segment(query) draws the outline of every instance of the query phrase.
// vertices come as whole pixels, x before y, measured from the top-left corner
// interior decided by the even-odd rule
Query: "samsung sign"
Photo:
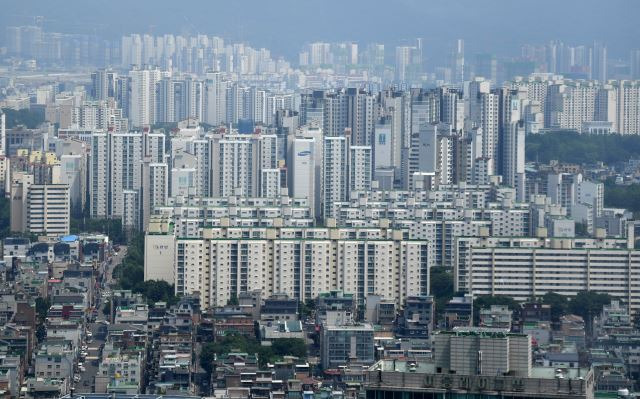
[[[297,155],[301,157],[310,155],[311,153],[311,151],[302,151],[297,154]]]

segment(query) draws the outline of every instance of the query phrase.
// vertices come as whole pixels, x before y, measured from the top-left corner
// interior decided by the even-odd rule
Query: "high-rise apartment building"
[[[611,239],[514,238],[478,237],[458,238],[456,244],[455,289],[475,295],[507,295],[518,301],[525,301],[543,296],[548,291],[571,297],[582,291],[606,292],[613,297],[624,299],[632,314],[640,311],[640,292],[632,283],[637,277],[640,266],[640,251],[633,249],[633,231],[626,240]]]
[[[6,142],[6,116],[4,112],[0,111],[0,157],[5,157],[3,156],[7,155],[6,148],[7,143]]]
[[[322,163],[323,167],[322,178],[322,217],[325,219],[335,217],[334,211],[335,203],[348,200],[349,196],[349,138],[345,136],[340,137],[336,136],[324,137],[323,150],[323,159]]]
[[[129,72],[130,83],[129,118],[133,127],[140,127],[153,124],[157,121],[156,116],[156,84],[161,78],[161,72],[157,69],[134,69]]]
[[[606,82],[608,77],[607,70],[608,65],[607,48],[603,43],[598,42],[594,42],[590,50],[590,74],[588,78],[597,80],[603,83]]]
[[[503,181],[505,185],[515,188],[516,192],[516,200],[520,202],[525,202],[526,198],[526,186],[525,181],[526,177],[525,168],[525,130],[524,121],[516,121],[510,123],[503,138],[502,164],[503,168]]]
[[[210,137],[211,142],[212,188],[212,195],[216,197],[235,195],[240,196],[259,196],[261,184],[261,169],[276,169],[277,139],[275,135],[214,134]]]
[[[110,198],[109,194],[111,181],[110,170],[110,138],[108,134],[104,132],[95,132],[91,134],[91,146],[89,166],[89,213],[92,218],[99,219],[104,219],[110,217]]]
[[[109,98],[115,98],[116,96],[117,73],[109,69],[101,68],[91,74],[91,80],[92,82],[90,95],[95,100],[105,100]]]
[[[26,195],[26,207],[27,220],[26,231],[38,235],[58,236],[69,234],[70,226],[70,209],[69,186],[65,184],[33,184],[28,187]]]
[[[110,141],[109,154],[110,180],[107,182],[111,185],[109,194],[110,202],[110,216],[122,217],[133,209],[139,209],[139,207],[130,207],[134,204],[139,204],[140,198],[135,198],[139,193],[142,181],[142,161],[143,135],[137,131],[130,133],[119,133],[109,134]],[[130,216],[128,223],[123,223],[123,227],[134,228],[138,228],[140,220]],[[127,196],[125,199],[125,192]]]
[[[371,190],[372,174],[372,148],[369,146],[350,146],[349,163],[349,192],[358,191],[366,191]]]
[[[277,293],[285,293],[294,298],[304,300],[315,298],[321,293],[336,290],[353,293],[356,301],[362,303],[368,294],[377,294],[401,304],[408,295],[428,295],[429,287],[430,250],[428,244],[423,241],[402,240],[401,234],[379,229],[371,229],[359,233],[352,229],[310,228],[218,228],[204,229],[202,239],[183,239],[176,237],[170,242],[165,238],[175,233],[157,225],[160,230],[146,236],[146,247],[154,261],[156,275],[168,275],[174,271],[177,294],[200,292],[203,308],[225,305],[233,296],[258,288],[267,296]],[[175,247],[175,259],[158,257],[158,251],[167,252],[159,245]],[[251,233],[251,239],[235,238]],[[354,239],[348,237],[353,234],[360,238]]]
[[[202,120],[206,123],[215,126],[227,122],[226,118],[227,110],[226,111],[227,101],[226,97],[227,93],[227,81],[223,79],[222,74],[218,73],[208,73],[204,85],[204,115]]]

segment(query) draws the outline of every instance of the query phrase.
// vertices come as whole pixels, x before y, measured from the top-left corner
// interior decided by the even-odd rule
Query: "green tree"
[[[203,345],[200,355],[200,364],[209,374],[213,370],[214,364],[214,359],[216,355],[220,356],[237,351],[249,354],[257,354],[259,364],[262,368],[268,363],[273,362],[283,356],[294,356],[304,358],[308,352],[304,340],[298,339],[291,339],[277,340],[273,342],[272,346],[263,346],[256,339],[247,337],[239,334],[230,334],[223,337],[217,337],[215,342],[210,342]]]
[[[111,303],[112,302],[109,301],[105,302],[103,309],[102,310],[102,311],[105,316],[110,316],[111,314]]]
[[[640,213],[640,184],[620,185],[616,185],[613,179],[608,179],[605,183],[605,193],[604,191],[605,207],[624,208],[634,212],[636,215]]]
[[[40,323],[44,322],[47,316],[48,312],[50,308],[50,300],[47,298],[37,297],[35,303],[35,307],[37,316]]]
[[[211,375],[212,371],[213,371],[214,361],[216,353],[216,345],[212,342],[208,342],[202,346],[200,354],[200,366],[205,370],[208,375]]]
[[[38,341],[39,342],[43,342],[46,337],[47,333],[46,328],[44,324],[38,324],[36,328],[36,337]]]
[[[569,309],[572,313],[580,316],[584,319],[587,332],[590,336],[593,330],[593,317],[601,313],[604,305],[610,304],[611,300],[611,295],[604,293],[600,293],[592,291],[581,291],[569,302]]]
[[[174,286],[164,281],[154,280],[144,281],[144,234],[137,234],[128,242],[127,253],[121,264],[116,266],[113,271],[113,276],[117,281],[116,288],[120,289],[129,290],[133,292],[142,294],[151,306],[156,302],[161,301],[166,302],[170,305],[177,303],[178,299],[175,295]]]
[[[304,317],[310,317],[313,313],[316,307],[315,302],[312,298],[306,301],[307,302],[301,301],[299,303],[299,314]]]
[[[70,229],[71,233],[76,234],[84,232],[97,233],[107,234],[114,244],[127,244],[126,236],[123,231],[121,219],[95,219],[89,218],[86,214],[81,217],[72,217],[70,223]]]
[[[598,162],[603,162],[607,164],[613,164],[625,161],[640,156],[640,137],[633,135],[584,135],[571,131],[558,131],[542,134],[528,135],[526,139],[526,160],[546,163],[552,160],[580,164]]]
[[[177,299],[174,293],[174,286],[165,281],[157,280],[150,280],[142,282],[139,286],[134,287],[137,292],[139,290],[148,301],[148,302],[153,303],[162,301],[172,305],[176,303]]]
[[[447,303],[454,295],[454,285],[452,271],[448,268],[440,266],[431,267],[430,274],[430,292],[433,296],[435,300],[435,306],[437,317],[440,317],[444,312],[445,307]]]
[[[307,354],[307,345],[303,339],[295,338],[289,338],[285,339],[280,339],[274,340],[271,347],[274,355],[282,357],[285,356],[294,356],[300,358],[306,358]]]
[[[588,232],[586,223],[582,223],[578,222],[576,223],[575,224],[575,233],[576,237],[590,237],[590,236]]]
[[[227,305],[232,306],[237,306],[239,305],[239,301],[237,296],[236,295],[232,295],[229,300],[228,299]]]
[[[550,310],[552,321],[558,321],[561,316],[565,315],[567,311],[569,306],[569,302],[566,296],[553,292],[547,292],[542,298],[542,303],[545,304],[550,305]]]

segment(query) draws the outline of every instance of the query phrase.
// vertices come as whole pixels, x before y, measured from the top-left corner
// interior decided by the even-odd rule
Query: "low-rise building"
[[[291,298],[286,294],[275,294],[265,299],[260,310],[260,319],[264,321],[293,320],[298,320],[298,300]]]
[[[434,328],[435,313],[433,296],[412,296],[407,298],[404,305],[403,311],[398,323],[397,337],[416,339],[430,339]]]
[[[496,328],[503,329],[507,331],[511,331],[513,312],[506,305],[493,305],[489,308],[481,309],[479,313],[480,323],[480,327]]]
[[[518,398],[593,399],[595,384],[593,370],[586,368],[558,369],[551,367],[532,367],[531,338],[523,334],[506,333],[495,329],[469,328],[457,328],[452,331],[441,331],[435,335],[435,348],[433,361],[419,361],[381,360],[368,369],[364,387],[366,398],[377,399],[393,398],[397,394],[408,394],[423,398],[457,397],[476,398]]]
[[[293,338],[300,339],[305,339],[305,333],[302,327],[302,323],[297,320],[281,320],[277,321],[264,321],[259,323],[260,335],[260,339],[264,341],[271,341],[279,339],[289,339]]]
[[[66,345],[61,344],[55,345],[50,345],[44,344],[35,355],[34,369],[36,377],[44,378],[67,379],[72,379],[74,372],[74,364],[76,352],[70,344]]]
[[[140,386],[143,376],[143,359],[141,354],[124,354],[118,349],[111,344],[106,344],[103,350],[102,360],[95,378],[95,392],[118,393],[135,394],[140,393]]]
[[[445,316],[445,329],[452,329],[456,327],[469,327],[473,325],[474,316],[473,315],[473,297],[469,295],[467,295],[460,297],[454,297],[448,301],[445,307],[444,318]]]
[[[335,368],[350,364],[372,364],[375,360],[374,337],[374,330],[370,323],[353,323],[351,324],[329,325],[323,325],[321,335],[321,360],[323,368]]]

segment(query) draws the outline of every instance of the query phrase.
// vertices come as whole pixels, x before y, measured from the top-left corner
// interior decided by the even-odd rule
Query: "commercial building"
[[[586,368],[572,368],[559,370],[554,367],[531,367],[531,340],[529,336],[521,334],[509,334],[487,330],[459,330],[451,332],[441,332],[436,335],[436,344],[435,359],[431,361],[419,361],[381,360],[368,369],[364,386],[367,399],[389,399],[401,395],[427,399],[447,397],[458,398],[515,398],[590,399],[594,398],[595,380],[593,370]]]
[[[349,364],[372,364],[375,360],[374,333],[373,327],[369,323],[359,324],[355,323],[349,324],[341,324],[335,325],[323,325],[321,335],[321,360],[323,368],[328,369]]]

